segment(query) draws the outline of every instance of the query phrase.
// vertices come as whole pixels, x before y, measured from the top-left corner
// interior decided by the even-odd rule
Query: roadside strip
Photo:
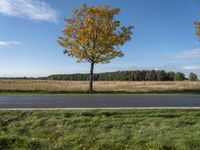
[[[200,107],[101,107],[103,108],[99,107],[100,108],[96,107],[98,108],[0,108],[0,112],[2,110],[121,110],[119,109],[124,110],[132,109],[139,110],[141,109],[142,110],[147,109],[151,110],[152,109],[200,109]]]

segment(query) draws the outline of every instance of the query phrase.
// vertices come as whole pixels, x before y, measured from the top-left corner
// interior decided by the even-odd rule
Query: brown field
[[[139,81],[141,82],[135,81],[97,81],[95,82],[94,83],[94,89],[97,91],[126,91],[130,92],[141,91],[164,91],[169,90],[167,91],[174,90],[200,90],[200,82],[196,81],[195,82],[185,81],[155,81],[148,81],[150,82],[144,81]],[[53,91],[86,91],[88,88],[88,82],[86,81],[67,81],[37,80],[0,80],[0,89],[1,91],[6,90],[30,90]]]

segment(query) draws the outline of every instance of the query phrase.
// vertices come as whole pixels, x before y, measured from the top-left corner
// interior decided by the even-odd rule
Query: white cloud
[[[56,22],[57,20],[57,15],[56,11],[49,6],[46,2],[39,0],[0,0],[0,13],[6,16],[11,16],[15,17],[24,18],[36,21],[43,21]]]
[[[0,41],[0,48],[11,47],[11,46],[20,44],[20,42],[16,41]]]
[[[188,70],[193,70],[200,69],[200,66],[198,65],[192,65],[190,66],[185,66],[181,68]]]
[[[200,49],[191,49],[193,50],[189,50],[178,52],[175,56],[175,58],[200,58]]]

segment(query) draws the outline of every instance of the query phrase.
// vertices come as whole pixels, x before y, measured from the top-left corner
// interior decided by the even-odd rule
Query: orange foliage
[[[64,53],[70,55],[68,56],[76,57],[78,62],[87,61],[94,64],[101,63],[108,63],[112,59],[116,57],[123,57],[123,52],[117,49],[121,46],[127,41],[131,39],[131,33],[132,35],[131,29],[134,27],[128,27],[120,26],[120,22],[113,17],[119,13],[120,9],[118,8],[111,8],[107,6],[103,6],[93,7],[88,8],[84,3],[80,8],[73,11],[73,17],[65,20],[66,24],[66,28],[63,30],[64,36],[58,39],[59,44],[65,48]]]
[[[196,30],[195,32],[197,36],[200,36],[200,22],[194,22],[194,23]]]

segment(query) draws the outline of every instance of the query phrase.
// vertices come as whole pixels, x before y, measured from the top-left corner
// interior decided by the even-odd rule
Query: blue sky
[[[103,72],[121,70],[150,69],[162,69],[176,71],[180,71],[185,73],[194,72],[200,75],[200,43],[194,33],[193,21],[200,21],[199,11],[200,13],[200,0],[113,0],[97,0],[99,1],[88,0],[84,1],[80,0],[0,0],[0,76],[45,76],[51,74],[82,72],[89,72],[89,64],[85,63],[77,64],[75,59],[68,57],[63,54],[63,48],[57,44],[57,37],[62,35],[61,31],[64,27],[63,17],[71,17],[73,8],[79,8],[85,2],[89,6],[104,5],[108,5],[112,7],[121,7],[121,12],[117,17],[124,26],[131,25],[135,27],[133,36],[131,41],[124,45],[121,49],[125,55],[123,58],[118,58],[114,60],[109,64],[104,65],[100,64],[95,66],[95,72]]]

